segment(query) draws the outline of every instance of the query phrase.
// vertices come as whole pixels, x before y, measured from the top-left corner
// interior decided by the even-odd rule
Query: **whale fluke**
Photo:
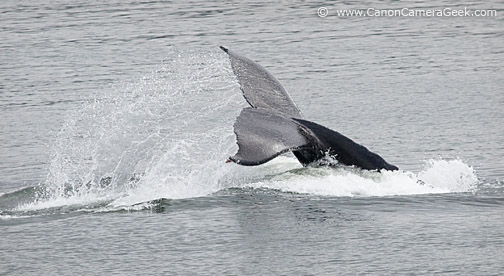
[[[279,82],[264,68],[248,58],[239,55],[220,45],[221,49],[229,55],[233,71],[237,77],[244,97],[251,107],[244,108],[234,124],[234,131],[237,138],[238,152],[228,160],[232,161],[238,164],[250,166],[262,164],[271,160],[281,154],[291,151],[301,163],[305,166],[329,156],[344,165],[354,166],[369,170],[399,170],[396,166],[390,164],[377,154],[370,151],[366,148],[340,133],[305,119],[289,95]]]

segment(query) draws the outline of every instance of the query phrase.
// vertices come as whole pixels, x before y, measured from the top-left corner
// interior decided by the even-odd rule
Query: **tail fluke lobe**
[[[258,108],[269,109],[279,113],[283,113],[296,118],[303,118],[302,114],[287,92],[276,78],[260,65],[250,59],[237,54],[223,46],[219,47],[229,55],[232,68],[240,84],[243,95],[251,107]]]
[[[241,165],[251,166],[265,163],[281,154],[289,151],[301,149],[309,145],[309,140],[301,132],[298,125],[289,118],[280,113],[276,113],[270,110],[259,108],[244,108],[234,124],[234,130],[237,138],[238,152],[233,156],[228,159]]]

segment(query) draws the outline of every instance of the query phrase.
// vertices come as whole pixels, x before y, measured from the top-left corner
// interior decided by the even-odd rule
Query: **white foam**
[[[217,160],[199,161],[186,167],[181,170],[165,170],[170,164],[161,162],[151,169],[144,179],[140,182],[138,186],[127,191],[127,195],[116,199],[110,205],[115,207],[124,206],[128,206],[156,199],[162,198],[179,199],[206,196],[228,187],[232,185],[224,182],[231,177],[232,167],[224,165],[224,158]]]
[[[417,174],[417,177],[426,183],[431,186],[448,190],[451,192],[470,192],[474,190],[479,181],[475,173],[473,168],[469,166],[459,159],[450,160],[436,159],[430,159],[425,162],[425,169],[421,171]]]
[[[307,168],[305,173],[297,173],[287,172],[274,177],[270,180],[250,184],[249,187],[276,189],[286,192],[290,192],[328,196],[384,196],[465,192],[472,192],[475,188],[478,180],[471,167],[459,160],[439,160],[428,160],[423,170],[416,174],[412,172],[398,171],[384,171],[380,173],[344,168]]]
[[[4,221],[18,219],[29,218],[33,216],[14,215],[7,214],[3,214],[1,215],[0,216],[0,220],[6,220]]]
[[[115,196],[113,194],[104,196],[91,193],[87,193],[85,194],[75,195],[66,197],[64,196],[54,196],[48,199],[39,199],[29,203],[23,204],[19,206],[14,210],[18,211],[32,211],[59,207],[66,206],[83,206],[95,204],[98,202],[109,201]]]
[[[288,192],[321,196],[352,197],[361,197],[430,194],[472,192],[476,187],[478,180],[472,168],[460,160],[447,160],[439,159],[426,161],[423,170],[417,173],[402,171],[394,171],[372,172],[351,168],[335,168],[323,167],[301,168],[296,159],[287,157],[280,157],[265,165],[254,167],[244,167],[213,160],[199,163],[199,167],[186,168],[185,174],[177,177],[166,171],[162,161],[136,186],[121,194],[111,194],[107,196],[91,194],[79,195],[68,197],[57,197],[20,206],[18,210],[33,210],[72,205],[85,205],[107,200],[112,201],[103,211],[121,209],[130,210],[145,209],[145,202],[161,198],[179,199],[206,196],[223,189],[234,187],[244,188],[248,187],[273,189]]]

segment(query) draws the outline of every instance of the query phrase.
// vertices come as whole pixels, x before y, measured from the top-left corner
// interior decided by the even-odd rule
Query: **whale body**
[[[277,79],[259,64],[220,45],[222,50],[228,54],[233,71],[237,78],[244,97],[250,106],[242,110],[234,125],[234,131],[237,139],[238,151],[234,156],[229,157],[229,161],[246,166],[253,166],[265,163],[286,152],[292,152],[304,167],[310,164],[329,165],[334,165],[334,162],[321,162],[329,157],[339,164],[356,167],[368,170],[398,170],[398,167],[388,163],[383,158],[338,132],[311,121],[306,120],[290,96]]]

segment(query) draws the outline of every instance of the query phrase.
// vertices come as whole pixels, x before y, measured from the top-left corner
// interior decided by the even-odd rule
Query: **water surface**
[[[504,230],[503,93],[503,4],[496,1],[463,3],[445,0],[435,5],[414,2],[326,3],[330,15],[321,19],[316,12],[322,3],[188,3],[111,1],[3,1],[0,5],[1,38],[0,43],[0,232],[0,273],[11,275],[135,274],[320,275],[371,274],[375,275],[408,274],[499,275],[503,270]],[[243,167],[223,162],[237,150],[232,123],[245,104],[226,55],[217,48],[222,44],[259,62],[281,81],[307,119],[339,131],[383,156],[386,160],[402,169],[398,172],[368,172],[350,168],[304,168],[289,154],[259,167]],[[498,16],[481,18],[455,17],[337,17],[331,12],[338,8],[465,8],[498,10]]]

